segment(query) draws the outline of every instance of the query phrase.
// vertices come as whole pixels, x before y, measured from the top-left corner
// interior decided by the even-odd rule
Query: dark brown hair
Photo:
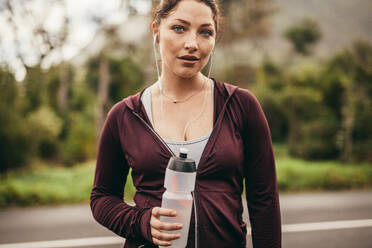
[[[166,18],[167,16],[171,11],[178,3],[182,1],[183,0],[161,0],[157,7],[156,8],[153,15],[153,21],[156,25],[157,27],[160,25],[161,19]],[[221,19],[222,19],[219,5],[218,0],[196,0],[204,3],[211,8],[213,15],[213,19],[215,24],[216,34],[218,34],[220,29],[220,25]]]

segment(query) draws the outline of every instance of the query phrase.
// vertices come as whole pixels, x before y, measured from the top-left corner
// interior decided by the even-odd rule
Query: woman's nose
[[[198,49],[198,45],[197,38],[196,34],[190,33],[191,34],[187,35],[185,43],[185,49],[191,51],[189,52],[194,51]]]

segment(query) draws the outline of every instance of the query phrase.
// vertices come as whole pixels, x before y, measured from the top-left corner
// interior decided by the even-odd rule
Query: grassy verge
[[[310,162],[291,158],[277,159],[277,168],[278,186],[280,191],[309,191],[332,190],[363,189],[372,188],[372,166],[367,164],[354,165],[352,164],[341,164],[332,161],[328,162]]]
[[[88,202],[93,181],[95,165],[95,161],[91,161],[70,167],[49,166],[45,164],[34,165],[20,170],[12,171],[4,175],[0,175],[0,207],[17,206],[42,205],[73,203]],[[289,157],[286,151],[286,147],[281,145],[274,145],[276,160],[279,190],[283,192],[327,190],[363,189],[372,188],[372,165],[368,164],[342,164],[336,161],[328,161],[322,162],[306,161]],[[132,183],[131,177],[128,177],[128,183],[125,189],[125,198],[131,200],[134,194],[135,190]]]
[[[280,144],[274,144],[274,148],[276,159],[276,163],[278,183],[279,190],[291,192],[300,191],[342,190],[359,189],[372,189],[372,165],[367,163],[361,164],[341,163],[337,161],[306,161],[301,159],[297,159],[289,156],[286,145]]]
[[[12,171],[4,175],[0,175],[0,208],[16,206],[46,205],[89,202],[90,193],[92,188],[95,166],[95,160],[90,162],[79,164],[72,167],[52,166],[45,164],[39,164],[18,170]],[[128,177],[128,183],[125,189],[125,195],[132,199],[135,191],[133,186],[131,177]]]

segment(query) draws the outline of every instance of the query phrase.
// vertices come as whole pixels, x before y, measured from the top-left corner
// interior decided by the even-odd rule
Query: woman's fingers
[[[155,238],[153,238],[153,242],[155,245],[166,246],[170,246],[171,244],[171,242],[167,241],[162,241]]]
[[[168,233],[160,231],[162,230],[168,230],[166,231],[178,230],[182,228],[182,224],[178,223],[171,223],[159,221],[161,216],[175,217],[177,214],[175,210],[157,207],[152,208],[152,215],[150,220],[151,230],[152,237],[154,244],[162,246],[170,246],[172,240],[180,238],[180,234],[178,233]]]
[[[153,217],[150,221],[150,225],[154,228],[158,230],[165,230],[169,231],[182,229],[182,224],[178,223],[173,223],[163,222],[158,219],[154,218]]]
[[[151,218],[150,223],[150,225],[158,230],[166,230],[170,231],[174,230],[178,230],[182,228],[182,224],[178,223],[174,223],[164,222],[160,221],[160,216],[164,216],[173,217],[177,216],[177,214],[175,210],[157,207],[154,207],[152,210],[152,214],[154,218]]]
[[[158,207],[154,207],[152,210],[152,215],[156,216],[154,217],[166,216],[173,217],[177,216],[177,214],[175,210],[164,208]]]
[[[152,237],[159,240],[164,241],[169,241],[174,240],[180,238],[180,234],[178,233],[168,233],[162,232],[158,230],[154,229],[152,229]]]

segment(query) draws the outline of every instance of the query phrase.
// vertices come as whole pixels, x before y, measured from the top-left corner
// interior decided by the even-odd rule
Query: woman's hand
[[[160,216],[162,216],[175,217],[177,214],[175,210],[158,207],[154,207],[152,210],[152,215],[150,221],[151,230],[152,238],[154,244],[162,246],[170,246],[171,242],[169,241],[180,238],[180,234],[178,233],[171,233],[173,234],[163,232],[160,230],[168,230],[166,231],[178,230],[182,228],[182,224],[178,223],[173,223],[161,222],[160,220]]]

